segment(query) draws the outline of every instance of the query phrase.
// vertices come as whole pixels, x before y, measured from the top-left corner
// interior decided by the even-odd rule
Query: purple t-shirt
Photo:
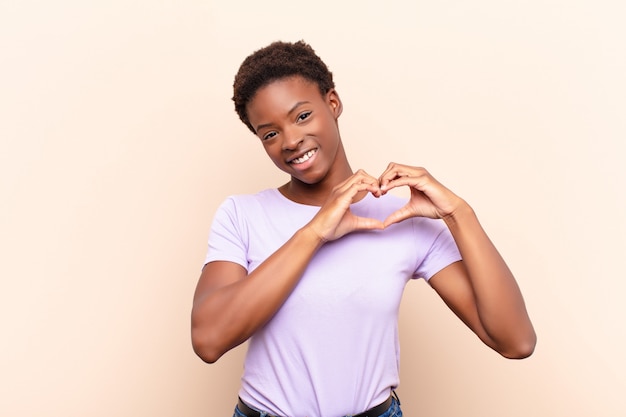
[[[411,278],[428,279],[445,267],[461,258],[450,232],[442,221],[423,218],[412,218],[381,231],[355,232],[323,245],[313,258],[295,289],[273,318],[250,338],[239,396],[249,405],[274,415],[297,417],[318,417],[341,416],[361,412],[384,401],[399,382],[399,360],[398,311],[404,287]],[[287,199],[276,189],[268,189],[257,194],[232,196],[221,205],[215,216],[209,238],[209,248],[205,263],[218,260],[238,263],[251,272],[290,238],[316,214],[320,207],[299,204]],[[390,194],[377,199],[369,195],[351,206],[353,214],[383,220],[407,201]]]

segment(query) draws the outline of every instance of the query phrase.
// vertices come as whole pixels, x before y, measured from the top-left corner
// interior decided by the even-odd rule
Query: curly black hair
[[[332,74],[326,65],[309,45],[303,41],[293,43],[278,41],[254,52],[244,60],[236,74],[233,87],[234,91],[233,99],[235,106],[235,110],[241,120],[252,132],[256,133],[248,118],[246,106],[259,89],[278,79],[294,76],[300,76],[317,84],[322,96],[334,87]]]

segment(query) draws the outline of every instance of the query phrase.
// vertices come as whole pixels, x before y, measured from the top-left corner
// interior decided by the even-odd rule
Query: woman
[[[393,392],[399,383],[398,314],[403,288],[411,278],[424,278],[459,318],[486,344],[509,359],[530,356],[537,341],[520,292],[513,275],[481,227],[471,207],[422,168],[392,163],[377,178],[361,170],[353,171],[346,156],[337,124],[343,107],[329,69],[305,42],[275,42],[245,58],[235,78],[233,99],[238,116],[259,139],[274,165],[291,176],[287,184],[252,195],[230,196],[216,212],[210,235],[208,254],[195,292],[192,316],[192,341],[195,352],[210,364],[232,348],[250,339],[235,416],[337,417],[342,416],[402,416],[398,401]],[[387,193],[398,186],[411,189],[408,201]]]

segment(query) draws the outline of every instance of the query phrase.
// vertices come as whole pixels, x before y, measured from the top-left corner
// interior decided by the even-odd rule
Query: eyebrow
[[[289,115],[295,111],[300,105],[311,103],[308,101],[298,101],[287,113],[287,115]],[[259,124],[256,128],[256,132],[258,132],[262,129],[273,125],[273,123],[267,123],[263,124]]]

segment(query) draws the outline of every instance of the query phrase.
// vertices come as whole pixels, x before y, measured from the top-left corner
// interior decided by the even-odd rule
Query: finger
[[[320,211],[324,213],[329,213],[332,217],[337,216],[337,223],[343,214],[350,210],[350,205],[353,204],[356,197],[360,192],[364,192],[380,193],[380,192],[377,186],[373,186],[368,183],[353,183],[344,185],[342,189],[333,191],[322,207]]]
[[[387,227],[393,224],[401,222],[405,220],[414,216],[411,210],[408,206],[405,206],[392,213],[385,219],[383,223],[384,227]]]
[[[397,171],[398,166],[399,165],[393,162],[390,162],[387,167],[384,171],[379,177],[379,183],[382,189],[384,190],[391,179],[393,179],[397,177],[398,169]]]
[[[384,229],[385,225],[383,222],[377,219],[354,216],[355,225],[354,226],[354,230],[380,230]]]
[[[381,186],[382,189],[387,191],[393,188],[399,188],[397,187],[407,186],[415,188],[419,190],[423,191],[427,188],[430,182],[428,178],[424,175],[418,176],[410,176],[405,176],[397,177],[388,181],[385,187]]]
[[[387,168],[379,178],[379,182],[381,189],[385,192],[400,185],[407,185],[406,183],[400,184],[393,181],[395,180],[408,177],[417,177],[426,172],[423,168],[415,167],[395,163],[391,162]]]
[[[359,169],[355,174],[355,179],[359,182],[366,183],[373,187],[370,191],[374,190],[379,191],[380,188],[379,179],[374,177],[363,170]]]
[[[336,188],[336,191],[342,194],[351,193],[352,198],[358,191],[368,191],[377,197],[381,195],[378,179],[368,174],[363,170],[360,169],[354,174]]]
[[[360,192],[365,191],[369,192],[376,197],[380,197],[382,194],[379,185],[377,181],[368,181],[366,182],[361,182],[353,184],[351,188],[352,192],[352,197],[354,197]]]

